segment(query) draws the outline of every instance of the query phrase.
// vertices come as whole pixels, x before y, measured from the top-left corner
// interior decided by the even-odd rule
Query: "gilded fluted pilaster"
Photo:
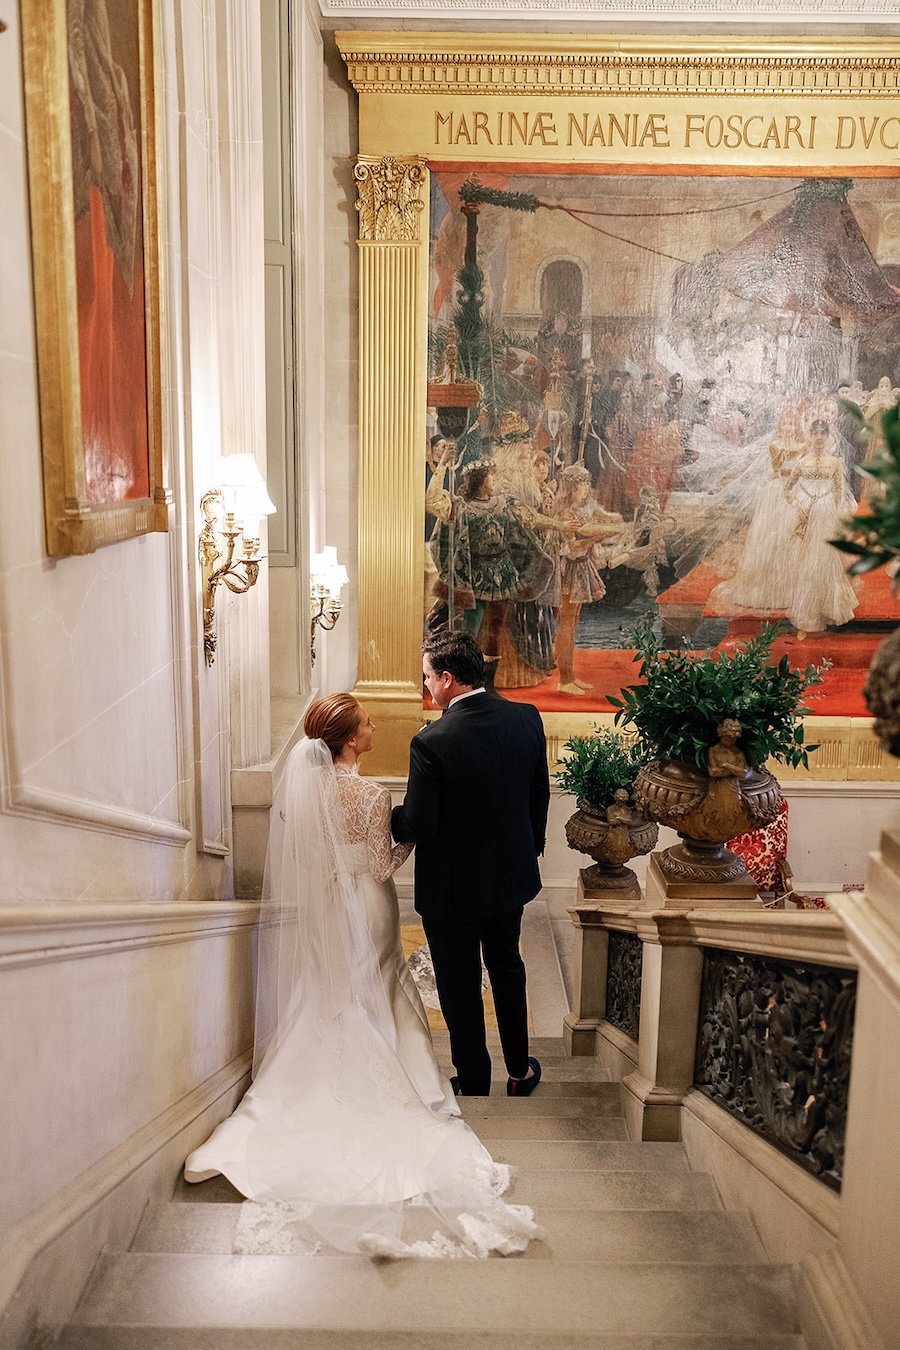
[[[359,300],[360,321],[359,432],[359,664],[357,694],[364,702],[380,704],[381,733],[370,771],[405,773],[409,736],[421,722],[421,664],[424,528],[422,482],[425,432],[427,236],[425,202],[427,171],[421,158],[360,158],[354,172],[359,191],[360,251]]]

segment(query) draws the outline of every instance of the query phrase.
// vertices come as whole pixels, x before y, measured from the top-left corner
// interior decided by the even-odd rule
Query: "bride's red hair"
[[[309,706],[304,721],[304,733],[311,739],[322,739],[335,758],[359,728],[361,705],[350,693],[337,693],[315,701]]]

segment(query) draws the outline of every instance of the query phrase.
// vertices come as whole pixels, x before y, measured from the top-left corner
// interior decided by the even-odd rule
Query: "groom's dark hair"
[[[468,632],[444,631],[433,635],[426,639],[422,648],[424,654],[428,656],[432,669],[439,674],[447,671],[460,684],[474,689],[484,683],[484,656],[476,640]]]

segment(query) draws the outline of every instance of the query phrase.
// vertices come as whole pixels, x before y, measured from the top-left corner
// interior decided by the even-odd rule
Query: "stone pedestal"
[[[896,1345],[900,1329],[900,1284],[896,1276],[898,1259],[897,1214],[900,1209],[900,1171],[896,1162],[900,1140],[900,1081],[895,1068],[900,1039],[900,829],[883,833],[880,851],[871,857],[865,891],[828,897],[830,907],[839,914],[859,970],[841,1207],[840,1237],[836,1249],[825,1259],[811,1258],[802,1264],[801,1301],[806,1339],[814,1350],[827,1345],[828,1328],[836,1323],[849,1329],[838,1345]]]
[[[568,1054],[574,1055],[592,1055],[596,1053],[595,1034],[606,1015],[606,995],[609,935],[603,924],[604,915],[630,912],[640,905],[640,892],[607,891],[602,889],[586,889],[583,880],[586,869],[582,869],[577,882],[575,905],[568,910],[574,926],[580,931],[573,1008],[564,1020],[563,1034]]]
[[[637,1069],[623,1079],[625,1119],[631,1139],[672,1141],[680,1139],[680,1109],[682,1100],[693,1084],[698,1015],[703,962],[702,950],[688,932],[664,921],[680,917],[673,914],[648,914],[639,921],[637,930],[643,944],[639,1051]]]
[[[573,1056],[594,1055],[596,1033],[605,1015],[608,950],[608,933],[602,925],[603,904],[585,900],[580,878],[577,905],[568,911],[576,928],[580,933],[572,1011],[564,1017],[563,1034],[567,1053]]]
[[[755,882],[748,876],[734,881],[711,884],[675,880],[667,876],[659,866],[658,855],[654,852],[648,862],[643,900],[633,907],[646,910],[669,909],[685,910],[705,907],[717,909],[730,908],[761,907]]]

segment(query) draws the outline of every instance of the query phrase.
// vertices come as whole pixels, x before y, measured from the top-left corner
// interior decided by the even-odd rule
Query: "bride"
[[[539,1232],[528,1207],[508,1205],[500,1198],[510,1182],[510,1168],[496,1163],[460,1116],[452,1091],[437,1066],[424,1010],[402,953],[397,898],[392,876],[411,849],[391,842],[389,790],[358,775],[358,758],[371,748],[374,725],[351,694],[336,694],[311,704],[304,722],[306,736],[292,751],[274,804],[261,925],[254,1082],[236,1110],[185,1162],[185,1180],[196,1183],[223,1173],[248,1200],[241,1208],[235,1251],[277,1253],[314,1250],[321,1244],[377,1256],[484,1256],[522,1251]]]

